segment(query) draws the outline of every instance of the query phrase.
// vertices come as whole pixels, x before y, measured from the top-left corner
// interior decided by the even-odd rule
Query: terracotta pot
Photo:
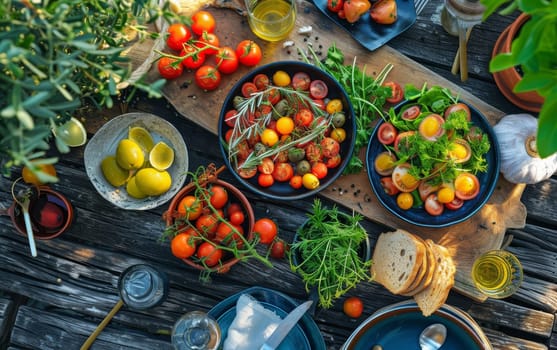
[[[513,92],[513,88],[522,78],[521,74],[514,67],[502,71],[493,73],[496,84],[505,97],[511,102],[522,109],[532,112],[538,113],[545,99],[536,92],[517,93]],[[503,31],[496,42],[492,52],[492,57],[500,53],[506,53],[510,52],[512,42],[519,31],[521,26],[530,18],[525,14],[521,14],[514,22]]]
[[[242,192],[232,185],[224,181],[218,179],[210,180],[210,184],[223,186],[228,192],[228,204],[232,203],[236,203],[240,204],[245,215],[245,219],[242,226],[245,236],[248,241],[252,241],[254,237],[253,229],[255,221],[255,216],[252,208],[249,202]],[[163,219],[165,220],[167,227],[172,226],[179,215],[177,212],[180,201],[186,196],[195,192],[195,183],[190,183],[177,193],[172,200],[167,211],[163,213]],[[239,259],[233,256],[231,253],[225,252],[221,263],[213,267],[209,268],[188,258],[182,260],[187,264],[197,269],[211,272],[224,273],[228,272],[233,265],[237,263]]]
[[[71,225],[75,215],[73,207],[69,200],[62,194],[46,186],[40,186],[38,189],[38,197],[32,200],[29,206],[29,210],[34,237],[37,239],[46,240],[56,238],[68,229]],[[0,210],[0,215],[6,215],[10,216],[13,224],[18,233],[25,236],[27,235],[24,221],[23,212],[15,200],[8,209]]]

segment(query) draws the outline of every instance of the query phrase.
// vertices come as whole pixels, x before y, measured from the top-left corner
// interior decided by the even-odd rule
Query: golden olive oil
[[[285,39],[294,27],[296,16],[296,9],[294,0],[285,1],[283,0],[264,0],[260,1],[253,1],[250,9],[249,18],[250,29],[260,38],[269,41],[277,41]]]
[[[508,296],[515,292],[518,288],[522,281],[522,268],[517,258],[509,252],[503,251],[490,251],[479,258],[475,261],[472,270],[472,279],[478,289],[486,295],[495,298],[503,298]]]

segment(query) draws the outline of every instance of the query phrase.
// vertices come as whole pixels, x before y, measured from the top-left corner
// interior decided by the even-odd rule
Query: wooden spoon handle
[[[122,299],[120,299],[114,306],[111,311],[107,314],[103,320],[83,344],[80,349],[81,350],[86,350],[90,347],[97,337],[110,321],[113,317],[120,309],[123,305],[124,304]]]

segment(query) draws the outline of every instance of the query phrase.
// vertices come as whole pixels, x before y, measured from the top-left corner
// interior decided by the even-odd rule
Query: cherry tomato
[[[357,297],[350,297],[346,299],[345,300],[343,304],[343,310],[346,315],[352,318],[356,318],[360,317],[363,311],[363,303],[361,299]]]
[[[310,86],[311,80],[310,75],[305,72],[298,72],[293,75],[291,84],[294,89],[302,91],[306,91],[308,90]]]
[[[197,69],[195,73],[195,82],[201,89],[209,91],[214,90],[220,85],[221,79],[221,75],[219,71],[214,67],[210,65],[204,65]]]
[[[229,216],[234,213],[243,210],[241,205],[238,203],[230,203],[227,208],[227,212]]]
[[[218,264],[221,259],[223,255],[223,251],[215,246],[215,245],[209,242],[204,242],[198,247],[196,255],[201,261],[201,262],[210,267]]]
[[[263,174],[272,174],[274,170],[275,166],[274,162],[273,161],[270,157],[267,157],[262,159],[260,164],[257,167],[258,171]]]
[[[236,49],[236,53],[238,57],[240,63],[246,66],[254,66],[258,64],[261,60],[262,56],[262,52],[260,46],[252,40],[243,40],[237,45]]]
[[[333,12],[338,13],[343,7],[344,0],[328,0],[327,3],[327,9]]]
[[[234,231],[231,226],[233,225],[230,223],[220,222],[217,227],[215,239],[218,241],[222,241],[226,239],[230,234],[234,232]]]
[[[239,167],[237,170],[238,173],[241,178],[248,179],[254,177],[256,174],[257,176],[257,169],[256,167],[246,168]]]
[[[258,177],[258,184],[262,187],[269,187],[273,185],[274,183],[274,179],[272,175],[273,174],[265,174],[261,173]]]
[[[407,149],[409,145],[409,141],[408,138],[414,135],[416,131],[410,130],[412,131],[407,131],[401,132],[397,134],[394,143],[394,149],[397,153],[398,152],[400,147],[404,148],[402,149]]]
[[[468,121],[471,121],[471,114],[470,109],[466,104],[462,103],[458,103],[451,105],[445,109],[444,113],[444,117],[446,121],[447,120],[451,114],[456,112],[460,113],[464,113],[465,116]]]
[[[276,127],[277,130],[280,134],[285,135],[289,135],[294,130],[295,124],[294,120],[290,117],[286,116],[285,117],[281,117],[277,120]]]
[[[336,156],[340,151],[340,145],[338,141],[331,137],[324,137],[320,143],[321,150],[324,157],[328,158]]]
[[[276,131],[270,128],[267,128],[262,131],[261,135],[261,142],[266,146],[271,147],[275,145],[278,141],[279,137]]]
[[[380,183],[386,194],[391,196],[395,195],[399,193],[398,189],[394,184],[391,177],[387,176],[380,178]]]
[[[442,214],[444,208],[443,204],[438,201],[437,196],[434,192],[428,196],[424,202],[424,206],[426,211],[431,215],[433,216],[437,216]]]
[[[195,225],[197,229],[201,232],[206,234],[210,236],[215,233],[218,226],[218,220],[214,215],[208,214],[203,214],[196,220]]]
[[[270,79],[269,78],[266,74],[260,73],[253,78],[253,82],[257,87],[259,90],[263,90],[267,88],[268,87],[270,83]]]
[[[289,163],[277,163],[272,174],[273,177],[276,181],[281,182],[285,182],[290,180],[294,175],[294,170],[291,164]]]
[[[411,192],[419,187],[420,181],[409,172],[410,167],[410,163],[403,163],[398,165],[393,169],[392,176],[393,182],[396,187],[402,192]]]
[[[270,246],[270,256],[277,259],[281,259],[284,258],[287,247],[285,242],[281,239],[275,239]]]
[[[416,119],[419,115],[421,113],[421,109],[420,106],[416,105],[412,105],[404,110],[401,116],[402,119],[410,121]]]
[[[235,51],[232,47],[224,46],[218,49],[216,56],[216,61],[217,67],[220,72],[224,74],[230,74],[235,72],[238,68],[239,64],[237,56]]]
[[[211,33],[214,32],[215,26],[215,20],[212,14],[207,11],[202,10],[193,14],[191,18],[192,23],[191,26],[192,31],[199,36],[200,36],[205,32]]]
[[[313,142],[311,142],[304,148],[306,159],[311,163],[321,161],[323,157],[323,155],[321,147]]]
[[[386,101],[390,103],[394,104],[398,103],[402,101],[404,97],[404,93],[402,88],[401,85],[396,82],[392,81],[388,81],[383,84],[383,86],[388,87],[391,89],[391,97],[387,98]]]
[[[422,181],[418,187],[419,195],[422,201],[425,201],[428,196],[438,190],[440,186],[438,185],[432,185],[428,182],[426,181]]]
[[[210,197],[210,204],[216,209],[221,209],[227,204],[229,196],[228,195],[228,191],[223,186],[217,185],[213,185],[210,189],[211,196]]]
[[[179,23],[174,23],[169,26],[167,30],[168,35],[166,39],[166,43],[169,48],[176,51],[180,51],[183,49],[183,45],[190,39],[192,35],[191,31],[185,24]]]
[[[179,201],[177,210],[179,215],[191,221],[196,220],[202,213],[202,207],[201,203],[198,198],[192,195],[188,195]]]
[[[377,155],[374,161],[374,168],[377,173],[382,176],[386,176],[391,175],[395,167],[395,163],[397,160],[395,154],[388,151],[384,151]]]
[[[196,249],[196,245],[193,236],[187,233],[180,233],[171,239],[171,251],[174,256],[180,259],[186,259],[190,257],[195,253]]]
[[[328,169],[336,168],[341,163],[342,159],[342,158],[339,153],[336,156],[326,159],[325,163]]]
[[[317,176],[310,172],[306,173],[302,176],[302,182],[305,189],[311,190],[315,189],[320,186],[320,182]]]
[[[328,172],[328,169],[324,162],[316,162],[312,164],[311,169],[311,173],[315,175],[318,179],[322,179],[326,177]]]
[[[254,93],[258,91],[257,87],[254,83],[250,82],[244,82],[246,83],[242,84],[241,91],[242,95],[247,98],[251,96]]]
[[[239,210],[229,214],[229,222],[235,225],[241,225],[245,220],[245,215],[243,211],[241,210]]]
[[[454,182],[455,192],[455,196],[460,199],[465,200],[469,200],[474,198],[478,195],[480,188],[479,180],[474,174],[468,173],[460,173],[456,178]]]
[[[238,114],[237,110],[233,109],[226,111],[224,118],[226,125],[232,128],[234,127]]]
[[[341,19],[346,19],[346,15],[344,9],[345,8],[341,9],[337,12],[338,17]]]
[[[333,114],[339,112],[341,112],[343,109],[343,104],[341,100],[337,98],[338,99],[333,99],[328,102],[326,106],[326,110],[329,114]]]
[[[200,51],[193,46],[189,45],[184,45],[180,55],[182,57],[182,65],[187,69],[196,69],[200,67],[204,64],[206,57],[205,51]]]
[[[390,24],[394,23],[397,19],[397,5],[395,0],[379,0],[373,4],[370,10],[370,16],[372,19],[374,21],[381,24]]]
[[[290,85],[291,81],[291,77],[290,76],[287,72],[280,70],[278,70],[273,74],[272,79],[273,82],[276,86],[283,87]]]
[[[346,138],[346,130],[342,128],[333,128],[330,133],[330,137],[339,143],[342,143]]]
[[[318,108],[325,111],[326,109],[326,105],[324,100],[322,99],[313,99],[313,102],[317,107]]]
[[[315,79],[317,80],[313,80],[310,84],[310,97],[314,99],[323,99],[327,96],[328,92],[328,88],[325,82],[321,81],[323,80]]]
[[[452,202],[455,198],[455,190],[448,186],[445,186],[440,188],[437,192],[438,201],[444,204]]]
[[[272,243],[276,236],[278,232],[278,228],[276,224],[272,219],[268,218],[261,218],[256,221],[254,225],[253,230],[260,238],[260,242],[263,244],[268,244]]]
[[[310,126],[313,121],[314,117],[313,112],[310,110],[306,108],[302,108],[298,110],[298,111],[295,115],[294,120],[296,125],[300,126],[304,126],[306,127]]]
[[[291,187],[295,189],[300,189],[303,185],[302,178],[303,177],[299,175],[295,175],[290,179],[289,183]]]
[[[450,210],[457,210],[461,208],[463,206],[464,202],[463,200],[458,198],[454,198],[451,202],[447,203],[445,203],[445,207]]]
[[[413,206],[414,202],[414,200],[411,193],[407,192],[402,192],[397,195],[396,201],[398,206],[398,207],[404,210],[408,210],[409,209]]]
[[[166,79],[174,79],[180,77],[182,74],[184,69],[177,59],[172,58],[168,57],[161,57],[158,63],[158,69],[161,76]]]
[[[209,32],[205,31],[199,36],[196,46],[203,50],[206,55],[212,55],[217,53],[219,49],[220,43],[218,36],[214,33]]]
[[[377,135],[379,142],[385,145],[389,145],[393,143],[397,137],[398,133],[397,129],[389,122],[385,122],[380,125],[378,130]]]

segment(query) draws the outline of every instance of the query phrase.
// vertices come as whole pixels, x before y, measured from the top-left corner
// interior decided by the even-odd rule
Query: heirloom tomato
[[[243,40],[237,45],[236,49],[236,53],[238,57],[240,63],[246,66],[254,66],[258,64],[261,60],[262,56],[262,52],[260,46],[255,42],[251,40]]]
[[[191,28],[194,33],[200,36],[205,32],[211,33],[214,32],[215,26],[216,26],[214,17],[211,13],[207,11],[202,10],[195,13],[191,18],[192,23]]]
[[[370,9],[371,5],[368,0],[345,0],[343,5],[344,15],[346,19],[350,23],[354,23],[358,21],[362,15],[366,13]]]
[[[294,175],[294,170],[291,164],[282,162],[283,163],[277,163],[274,168],[272,175],[275,180],[279,182],[285,182],[290,180]]]
[[[371,8],[370,13],[372,20],[378,23],[383,24],[391,24],[395,22],[397,18],[397,5],[395,0],[380,0],[375,2]]]

